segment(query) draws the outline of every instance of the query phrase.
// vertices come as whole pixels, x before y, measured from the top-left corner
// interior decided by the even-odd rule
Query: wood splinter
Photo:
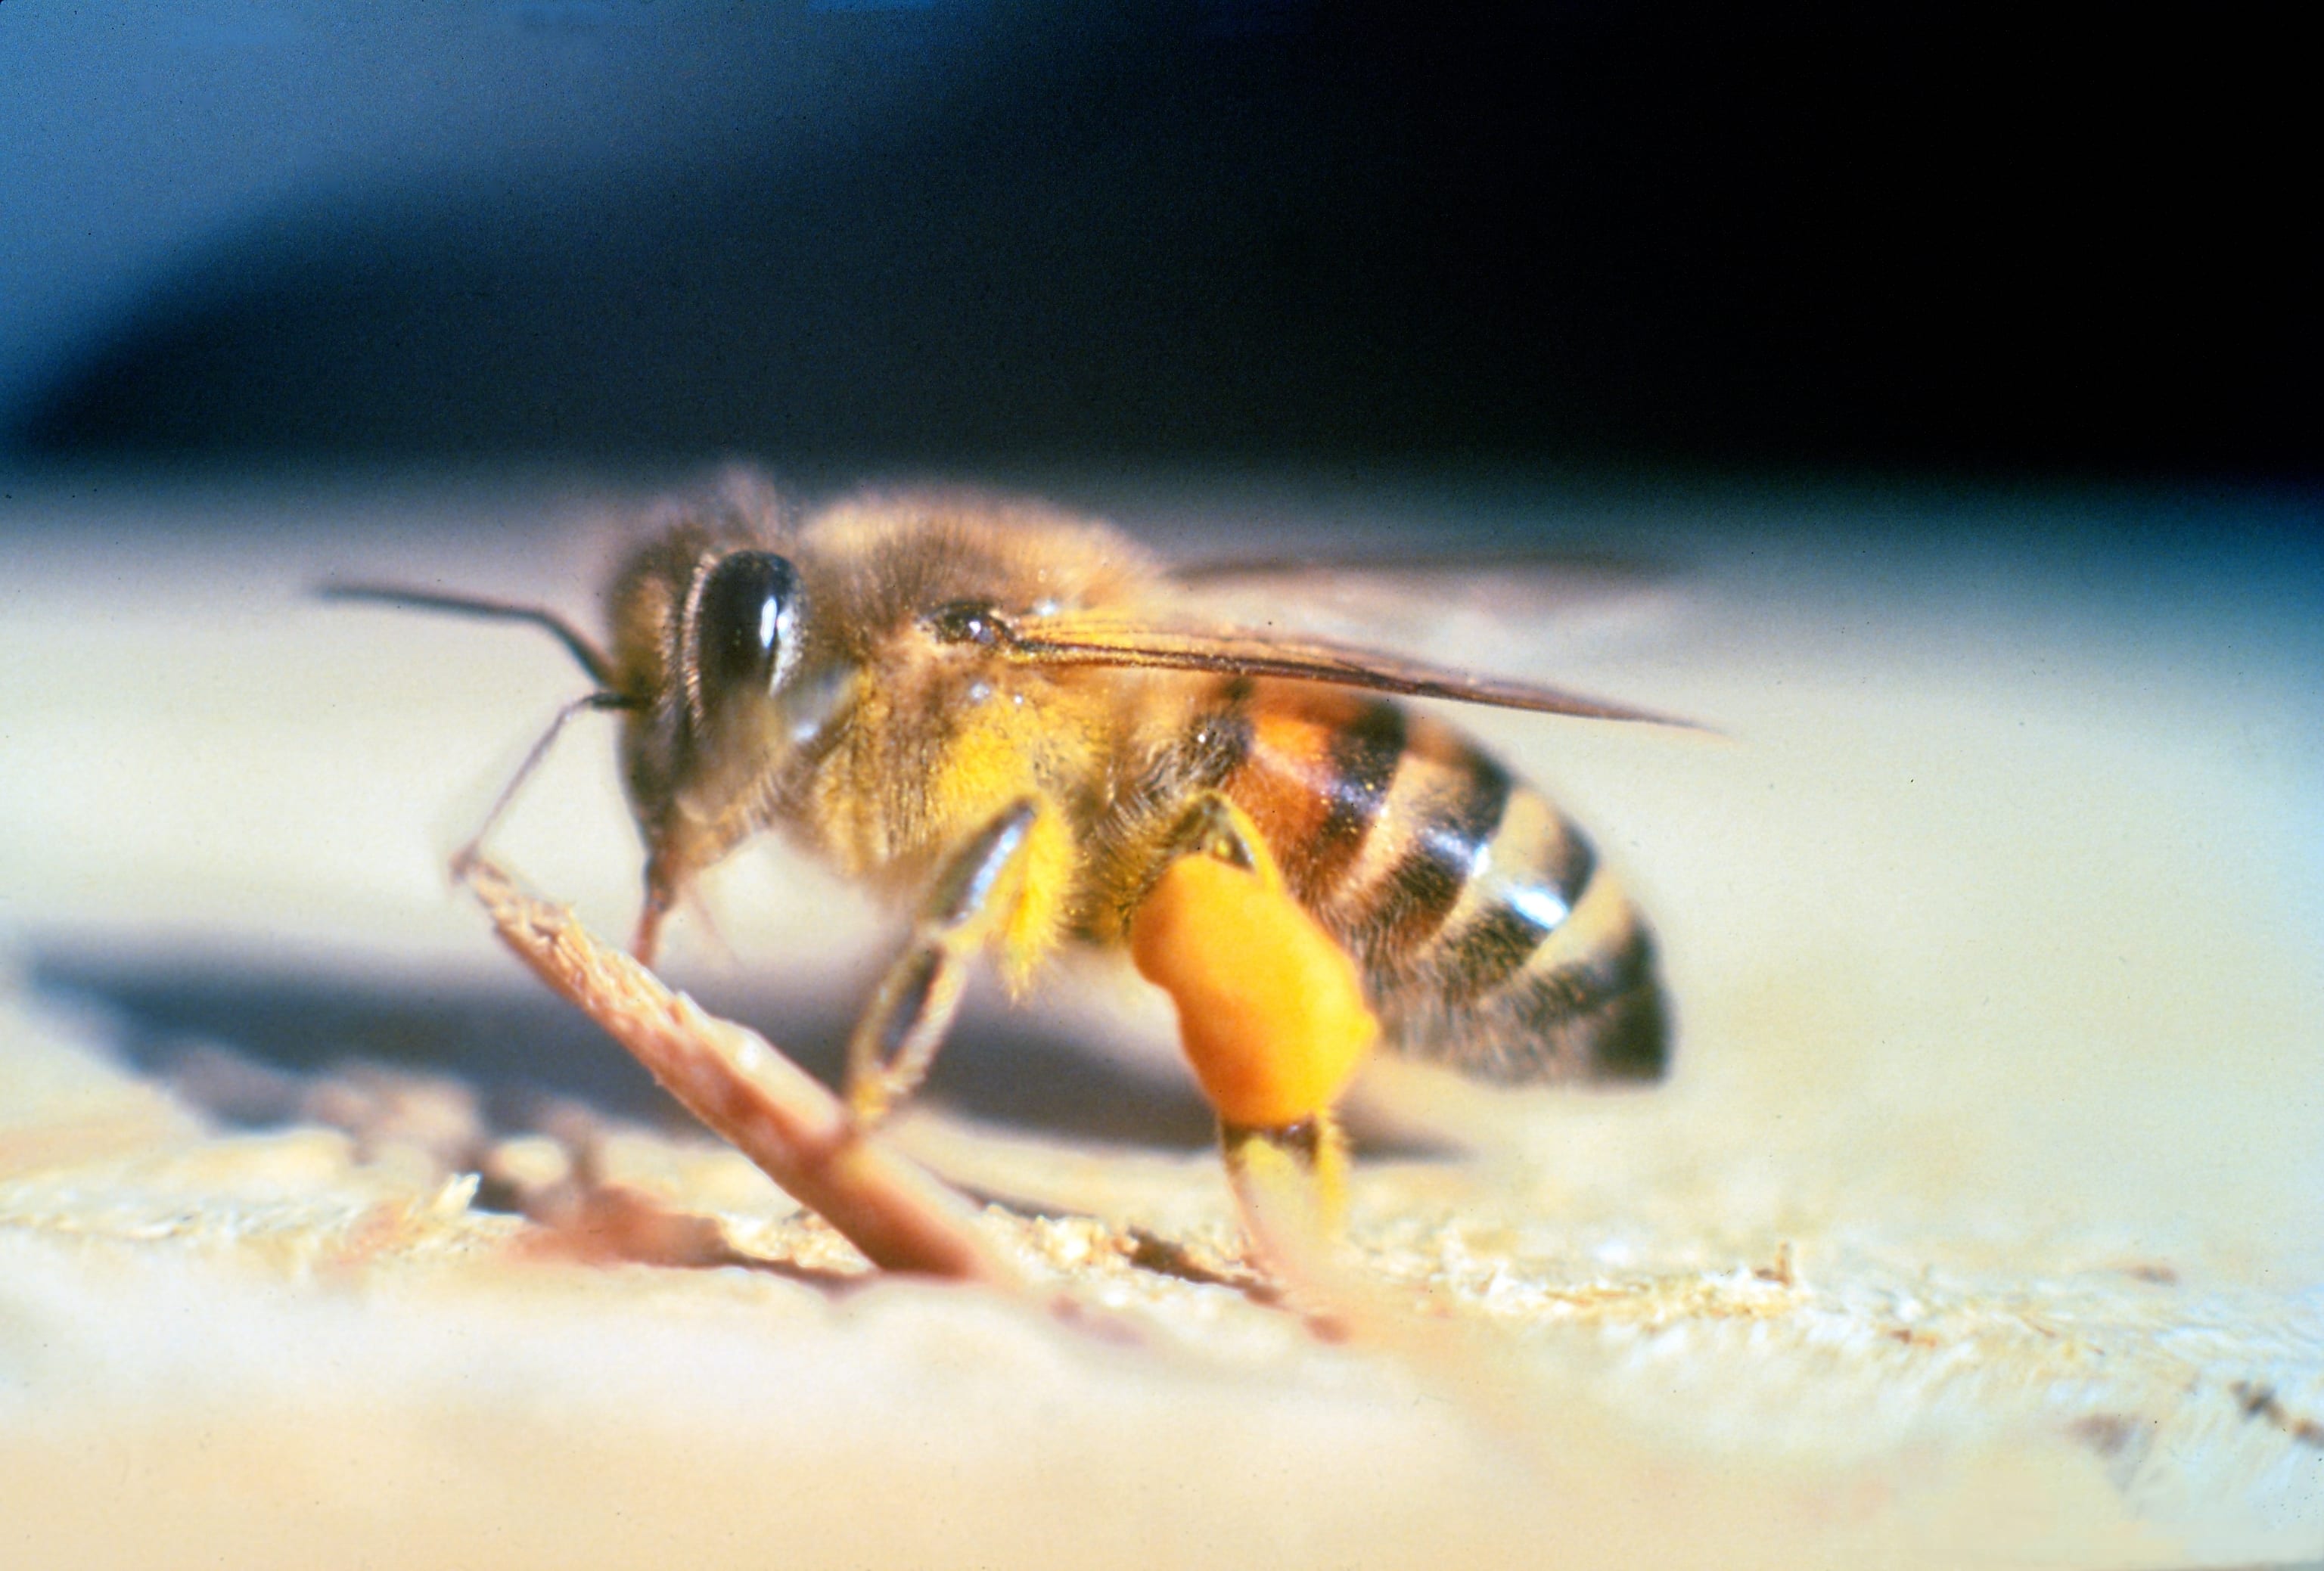
[[[493,863],[471,855],[456,870],[489,912],[499,936],[537,976],[606,1030],[689,1112],[740,1151],[798,1202],[824,1218],[877,1267],[1025,1291],[1027,1279],[982,1229],[971,1205],[929,1173],[862,1129],[836,1097],[754,1032],[710,1014],[628,956],[602,944],[568,912],[528,895]]]

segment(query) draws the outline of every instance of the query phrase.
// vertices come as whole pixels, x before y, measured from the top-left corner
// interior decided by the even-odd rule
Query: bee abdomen
[[[1359,959],[1395,1050],[1499,1081],[1656,1079],[1667,1065],[1667,1022],[1648,931],[1586,838],[1546,801],[1453,729],[1383,702],[1333,691],[1284,691],[1268,685],[1249,712],[1248,743],[1222,783],[1265,833],[1291,889]]]
[[[1661,1078],[1668,1064],[1669,1026],[1650,932],[1609,873],[1593,871],[1564,921],[1545,931],[1538,926],[1541,911],[1519,909],[1513,901],[1533,902],[1543,891],[1499,891],[1481,914],[1423,960],[1406,986],[1383,988],[1384,1013],[1404,1052],[1443,1061],[1479,1077],[1515,1083],[1563,1079],[1648,1080]]]

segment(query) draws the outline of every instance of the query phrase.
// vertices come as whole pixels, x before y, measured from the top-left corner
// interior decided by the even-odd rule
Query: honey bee
[[[623,781],[646,849],[644,905],[632,949],[650,960],[666,915],[698,873],[770,829],[911,911],[911,930],[853,1033],[848,1098],[859,1119],[874,1120],[918,1085],[943,1042],[973,962],[988,955],[1017,994],[1066,945],[1122,950],[1175,999],[1187,1056],[1219,1118],[1231,1171],[1278,1157],[1336,1194],[1342,1153],[1333,1105],[1374,1043],[1494,1081],[1652,1080],[1665,1070],[1670,1030],[1650,930],[1579,828],[1453,727],[1398,700],[1438,699],[1606,720],[1683,722],[1527,683],[1472,675],[1332,642],[1207,623],[1163,566],[1112,529],[1035,504],[939,493],[861,496],[798,517],[757,477],[736,473],[710,492],[666,505],[607,591],[610,639],[602,647],[546,610],[364,585],[339,594],[533,621],[557,634],[598,686],[576,706],[619,711]]]

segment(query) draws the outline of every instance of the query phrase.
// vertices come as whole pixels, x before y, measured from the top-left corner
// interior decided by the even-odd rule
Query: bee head
[[[650,951],[657,922],[691,877],[766,823],[771,784],[796,747],[807,599],[801,574],[789,558],[728,534],[683,527],[650,544],[614,583],[612,604],[617,681],[638,702],[626,721],[623,751],[628,794],[649,852],[646,908],[637,947]]]

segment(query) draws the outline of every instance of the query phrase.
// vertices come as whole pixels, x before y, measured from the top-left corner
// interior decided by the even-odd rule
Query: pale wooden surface
[[[1490,716],[1478,727],[1595,831],[1658,920],[1686,1030],[1679,1075],[1649,1097],[1490,1097],[1382,1077],[1371,1120],[1456,1129],[1480,1153],[1467,1163],[1371,1160],[1355,1185],[1357,1264],[1397,1318],[1361,1346],[1323,1344],[1282,1309],[1132,1262],[1133,1228],[1233,1279],[1235,1236],[1213,1160],[1090,1142],[1067,1107],[1029,1134],[926,1116],[902,1132],[925,1160],[1009,1207],[988,1215],[1005,1248],[1093,1311],[1080,1325],[987,1295],[899,1282],[846,1289],[849,1253],[737,1160],[694,1139],[615,1125],[600,1154],[617,1180],[715,1224],[718,1247],[788,1272],[577,1263],[539,1227],[477,1204],[460,1167],[560,1160],[465,1106],[462,1062],[424,1063],[399,1093],[304,1069],[273,1085],[309,1116],[267,1133],[223,1127],[193,1079],[165,1086],[112,1058],[129,1023],[21,995],[0,1015],[0,1509],[15,1545],[91,1563],[354,1562],[941,1564],[1637,1562],[2172,1564],[2324,1554],[2324,978],[2316,569],[2255,509],[2189,524],[2114,498],[2062,537],[2060,503],[1959,506],[1933,545],[1897,547],[1895,501],[1841,502],[1812,530],[1781,503],[1711,500],[1599,527],[1693,563],[1675,582],[1508,631],[1507,592],[1433,610],[1398,635],[1716,722],[1726,746]],[[545,639],[302,603],[296,589],[327,572],[385,574],[587,605],[598,546],[574,490],[537,484],[162,489],[106,481],[10,488],[0,914],[23,974],[310,977],[320,990],[526,987],[441,878],[440,859],[574,678]],[[844,994],[880,941],[873,915],[786,862],[738,867],[714,896],[730,962],[689,923],[682,978],[770,978],[761,1007]],[[637,869],[600,735],[578,736],[519,810],[503,854],[605,931],[626,930]],[[1072,980],[1041,1029],[1091,1037],[1122,1099],[1176,1096],[1152,1006],[1105,977]],[[1136,505],[1178,522],[1269,508],[1153,492]],[[1420,491],[1371,508],[1374,524],[1473,502]],[[1312,497],[1272,507],[1277,528],[1331,519]],[[1748,537],[1710,528],[1742,510],[1776,528]]]

